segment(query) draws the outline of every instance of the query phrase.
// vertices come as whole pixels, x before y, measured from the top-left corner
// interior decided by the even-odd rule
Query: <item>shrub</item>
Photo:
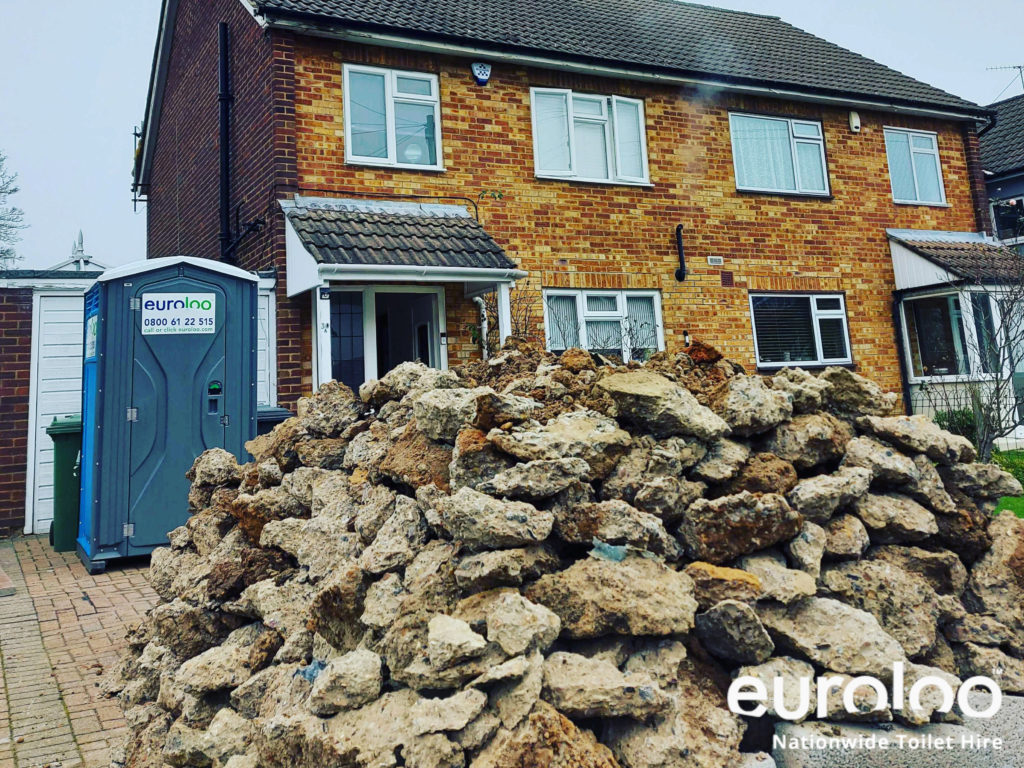
[[[975,443],[976,438],[976,425],[975,414],[973,409],[958,409],[938,411],[934,414],[934,421],[940,427],[954,434],[965,437]]]

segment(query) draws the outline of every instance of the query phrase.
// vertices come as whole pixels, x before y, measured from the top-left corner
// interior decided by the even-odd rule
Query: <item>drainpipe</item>
[[[231,177],[230,115],[233,98],[230,88],[229,55],[229,28],[227,22],[219,22],[219,138],[220,160],[219,196],[220,200],[220,233],[219,237],[221,261],[232,262],[230,209]]]
[[[480,325],[482,360],[488,360],[489,354],[487,343],[488,329],[488,320],[485,302],[482,297],[477,296],[472,299],[479,306],[480,318]]]
[[[684,282],[687,276],[687,268],[685,258],[685,252],[683,240],[683,225],[680,224],[676,226],[675,235],[678,259],[679,266],[675,272],[675,278],[677,282]]]
[[[901,379],[905,414],[909,416],[913,414],[911,399],[911,391],[906,360],[906,354],[902,324],[902,314],[900,310],[901,304],[906,291],[904,288],[893,292],[892,314]]]

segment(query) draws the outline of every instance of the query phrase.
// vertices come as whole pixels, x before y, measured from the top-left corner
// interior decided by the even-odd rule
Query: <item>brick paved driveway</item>
[[[49,765],[108,768],[110,748],[118,743],[126,730],[116,701],[102,698],[98,687],[102,674],[116,663],[124,642],[124,626],[142,616],[158,599],[146,582],[146,560],[111,567],[106,573],[90,576],[72,553],[54,554],[44,537],[26,537],[0,543],[0,569],[6,572],[15,586],[15,595],[0,598],[0,768],[32,768]]]

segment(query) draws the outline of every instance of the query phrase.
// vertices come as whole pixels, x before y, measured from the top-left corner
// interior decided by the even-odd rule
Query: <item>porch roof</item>
[[[301,199],[286,210],[288,218],[306,249],[319,264],[420,266],[495,269],[516,269],[515,265],[476,219],[462,206],[383,201],[331,200]]]
[[[333,281],[367,282],[464,283],[468,295],[492,289],[498,282],[509,283],[525,276],[467,209],[462,206],[373,200],[350,200],[296,196],[294,200],[279,201],[286,215],[287,294],[293,296]]]
[[[1024,277],[1024,256],[980,233],[913,230],[887,230],[891,246],[897,289],[905,289],[955,283],[964,281],[991,284],[1002,284],[1021,281]]]

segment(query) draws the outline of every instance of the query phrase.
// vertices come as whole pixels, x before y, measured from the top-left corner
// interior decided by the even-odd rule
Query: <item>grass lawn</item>
[[[999,501],[996,511],[996,514],[1004,510],[1011,510],[1017,517],[1024,518],[1024,497],[1002,497]]]

